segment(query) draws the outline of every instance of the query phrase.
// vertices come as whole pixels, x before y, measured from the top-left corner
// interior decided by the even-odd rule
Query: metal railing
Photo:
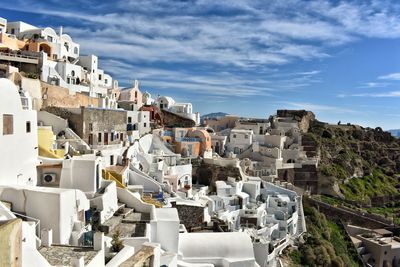
[[[36,60],[39,59],[39,56],[33,56],[25,55],[21,54],[11,53],[0,52],[0,55],[12,57],[24,58],[28,59],[32,59]]]

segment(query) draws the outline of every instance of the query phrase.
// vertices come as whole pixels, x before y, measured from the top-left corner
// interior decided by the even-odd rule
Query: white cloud
[[[400,73],[390,73],[390,74],[379,76],[378,79],[385,80],[393,80],[395,81],[400,80]]]
[[[382,82],[367,82],[357,88],[383,88],[388,86],[389,84],[390,83]]]
[[[385,98],[400,97],[400,91],[389,91],[391,92],[373,93],[367,93],[349,94],[340,94],[337,96],[343,98],[348,97],[366,97],[381,98]]]
[[[85,0],[61,2],[57,5],[45,6],[44,1],[24,0],[17,0],[12,3],[1,3],[3,8],[40,14],[46,18],[57,17],[72,23],[64,28],[64,32],[69,33],[75,41],[79,42],[83,53],[99,54],[101,66],[119,80],[121,84],[130,84],[133,78],[141,79],[145,85],[159,89],[171,87],[180,90],[185,90],[198,94],[241,96],[271,95],[278,91],[299,90],[321,81],[319,76],[320,70],[298,71],[284,73],[274,70],[285,64],[307,60],[324,59],[335,55],[330,53],[332,47],[351,43],[365,37],[400,38],[400,9],[398,5],[384,1],[359,2],[355,1],[330,2],[325,0],[309,1],[290,0],[282,1],[247,0],[239,1],[224,0],[220,1],[204,0],[191,1],[139,0],[119,0],[102,2]],[[380,80],[400,80],[400,73],[393,73],[379,77]],[[372,82],[364,84],[365,88],[386,87],[385,83]],[[58,28],[51,20],[44,20]],[[189,65],[197,68],[186,69]],[[179,67],[171,70],[171,65]],[[341,97],[353,96],[342,94]],[[25,6],[31,7],[28,11]]]

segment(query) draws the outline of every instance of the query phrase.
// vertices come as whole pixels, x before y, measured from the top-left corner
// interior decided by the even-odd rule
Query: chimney
[[[46,247],[50,247],[52,244],[52,229],[47,229],[45,228],[41,230],[41,241],[42,245]]]
[[[61,37],[63,33],[63,28],[61,25],[59,31],[59,36]]]
[[[104,249],[104,233],[102,232],[95,232],[93,239],[93,242],[94,250],[99,251]]]

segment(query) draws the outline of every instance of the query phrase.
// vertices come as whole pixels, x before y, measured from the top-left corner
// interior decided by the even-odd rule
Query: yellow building
[[[39,156],[50,158],[63,158],[65,154],[65,150],[63,149],[53,149],[53,145],[56,139],[51,127],[52,126],[40,126],[42,127],[38,127],[38,138]]]

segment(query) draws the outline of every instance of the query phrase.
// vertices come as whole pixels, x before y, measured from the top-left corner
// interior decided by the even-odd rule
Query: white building
[[[188,119],[189,119],[193,120],[198,126],[200,123],[200,114],[198,113],[193,113],[192,103],[176,103],[174,99],[170,97],[166,96],[159,96],[155,102],[158,107],[162,110],[166,110],[173,113]]]
[[[47,55],[52,57],[50,59],[57,60],[62,59],[72,61],[79,57],[80,48],[79,44],[75,43],[69,35],[62,32],[62,26],[60,29],[58,35],[55,30],[49,27],[43,28],[39,28],[29,25],[35,28],[27,29],[24,27],[20,27],[15,29],[19,32],[17,36],[19,39],[46,40],[52,49],[52,55]],[[24,22],[20,22],[23,23],[16,26],[24,26]]]
[[[6,33],[7,25],[7,20],[1,17],[0,18],[0,34]]]
[[[213,152],[218,154],[219,155],[224,155],[225,151],[226,144],[227,140],[227,136],[225,136],[214,134],[210,134],[212,144],[212,148]]]
[[[227,143],[227,147],[226,152],[232,152],[235,154],[240,154],[251,146],[253,142],[253,131],[251,130],[236,129],[232,129],[230,133],[228,142]]]
[[[85,81],[90,84],[90,88],[92,92],[92,94],[97,95],[101,94],[102,95],[106,95],[108,89],[112,88],[113,81],[110,75],[104,73],[104,71],[98,68],[98,57],[94,55],[89,55],[85,56],[80,56],[77,65],[81,66],[85,70],[87,74],[86,73]]]
[[[5,31],[9,34],[17,36],[22,32],[30,30],[37,30],[37,27],[21,21],[17,21],[15,22],[7,22],[7,31]]]
[[[268,131],[266,130],[270,127],[270,123],[269,120],[265,119],[250,119],[244,120],[246,119],[242,119],[235,122],[235,129],[239,129],[252,130],[255,135],[263,135]]]
[[[135,139],[139,139],[142,136],[146,134],[151,132],[150,119],[150,112],[148,111],[127,111],[127,131],[129,142],[132,143]]]
[[[6,186],[0,186],[0,200],[11,203],[11,211],[19,213],[40,220],[40,225],[41,229],[51,229],[53,233],[53,239],[54,243],[63,244],[72,244],[77,245],[86,229],[85,211],[89,209],[89,202],[84,193],[80,190],[37,187],[30,187],[16,186],[12,187]]]
[[[16,22],[7,22],[7,33],[15,36],[21,40],[30,40],[41,43],[41,52],[48,56],[42,55],[40,62],[41,74],[40,76],[42,81],[67,88],[74,92],[84,92],[88,93],[92,96],[106,96],[108,89],[112,88],[113,81],[111,76],[107,74],[102,70],[98,68],[98,61],[97,56],[92,55],[84,56],[80,56],[80,45],[72,40],[70,36],[63,32],[62,26],[58,33],[53,29],[49,27],[43,28],[39,28],[23,22],[20,21]]]
[[[0,184],[7,185],[15,184],[26,185],[36,185],[37,181],[36,166],[38,162],[38,147],[37,124],[37,118],[36,111],[32,110],[32,104],[29,95],[23,92],[19,93],[17,88],[10,80],[4,79],[0,79],[0,133],[1,160],[0,161]]]
[[[185,233],[179,234],[179,257],[178,266],[218,266],[233,267],[237,266],[246,267],[254,267],[258,266],[256,263],[253,250],[253,246],[250,238],[246,233],[234,232],[229,233]]]

